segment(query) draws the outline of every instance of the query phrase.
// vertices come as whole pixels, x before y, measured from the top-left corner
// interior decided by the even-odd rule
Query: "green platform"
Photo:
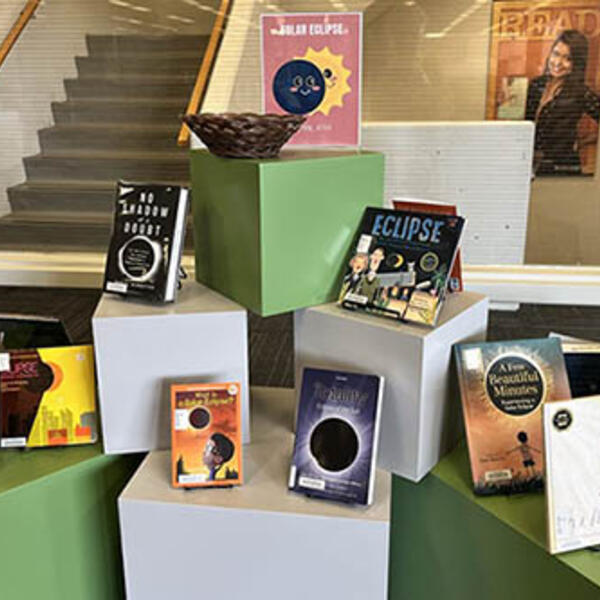
[[[92,446],[24,451],[20,450],[3,450],[0,455],[0,598],[19,600],[118,600],[124,597],[118,528],[116,498],[140,462],[141,455],[104,456],[99,444]]]
[[[383,202],[384,158],[382,154],[364,151],[346,152],[284,151],[280,158],[271,160],[236,159],[218,158],[203,150],[192,150],[191,167],[196,268],[196,279],[262,316],[266,316],[332,301],[337,296],[349,249],[365,206],[381,206]]]
[[[467,450],[463,444],[444,459],[419,485],[394,477],[389,598],[395,600],[528,600],[542,598],[546,600],[562,599],[583,600],[600,598],[600,553],[585,550],[551,557],[546,550],[546,517],[544,496],[539,494],[504,497],[476,497],[472,492]]]

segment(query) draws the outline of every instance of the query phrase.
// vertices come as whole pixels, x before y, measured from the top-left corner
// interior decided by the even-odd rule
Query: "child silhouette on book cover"
[[[518,450],[521,454],[523,462],[523,466],[531,477],[535,477],[537,473],[535,469],[535,461],[533,457],[532,451],[541,454],[540,450],[533,447],[528,444],[528,437],[526,431],[520,431],[517,435],[519,445],[507,452],[507,455]]]

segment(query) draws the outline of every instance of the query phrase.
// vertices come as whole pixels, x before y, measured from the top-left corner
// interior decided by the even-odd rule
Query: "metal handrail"
[[[30,20],[33,16],[41,1],[42,0],[28,0],[25,6],[21,12],[7,35],[0,46],[0,67],[1,67],[20,35]]]
[[[186,110],[186,114],[196,114],[206,91],[208,81],[224,30],[224,23],[233,2],[233,0],[221,0],[221,4],[217,15],[196,81]],[[190,132],[187,126],[184,123],[181,127],[177,141],[178,145],[183,146],[189,142]]]

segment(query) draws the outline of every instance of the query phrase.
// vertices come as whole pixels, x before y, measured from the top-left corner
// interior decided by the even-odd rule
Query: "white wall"
[[[218,5],[217,0],[211,0],[196,4],[188,0],[133,0],[116,5],[108,0],[44,0],[16,43],[4,64],[0,68],[0,130],[2,137],[0,148],[0,215],[9,211],[6,189],[25,180],[22,158],[39,152],[37,130],[52,126],[51,102],[65,100],[63,79],[77,77],[74,56],[85,56],[87,52],[85,42],[85,34],[137,33],[141,34],[210,33],[214,17],[214,7]],[[0,39],[4,38],[25,4],[25,0],[0,0]],[[134,10],[132,6],[144,8],[145,12]],[[184,20],[174,20],[173,16]]]

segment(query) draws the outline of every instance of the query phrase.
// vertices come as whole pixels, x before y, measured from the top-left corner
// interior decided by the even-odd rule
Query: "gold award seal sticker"
[[[431,272],[435,270],[438,266],[440,262],[439,257],[433,252],[427,252],[420,258],[420,266],[423,271],[427,272]]]

